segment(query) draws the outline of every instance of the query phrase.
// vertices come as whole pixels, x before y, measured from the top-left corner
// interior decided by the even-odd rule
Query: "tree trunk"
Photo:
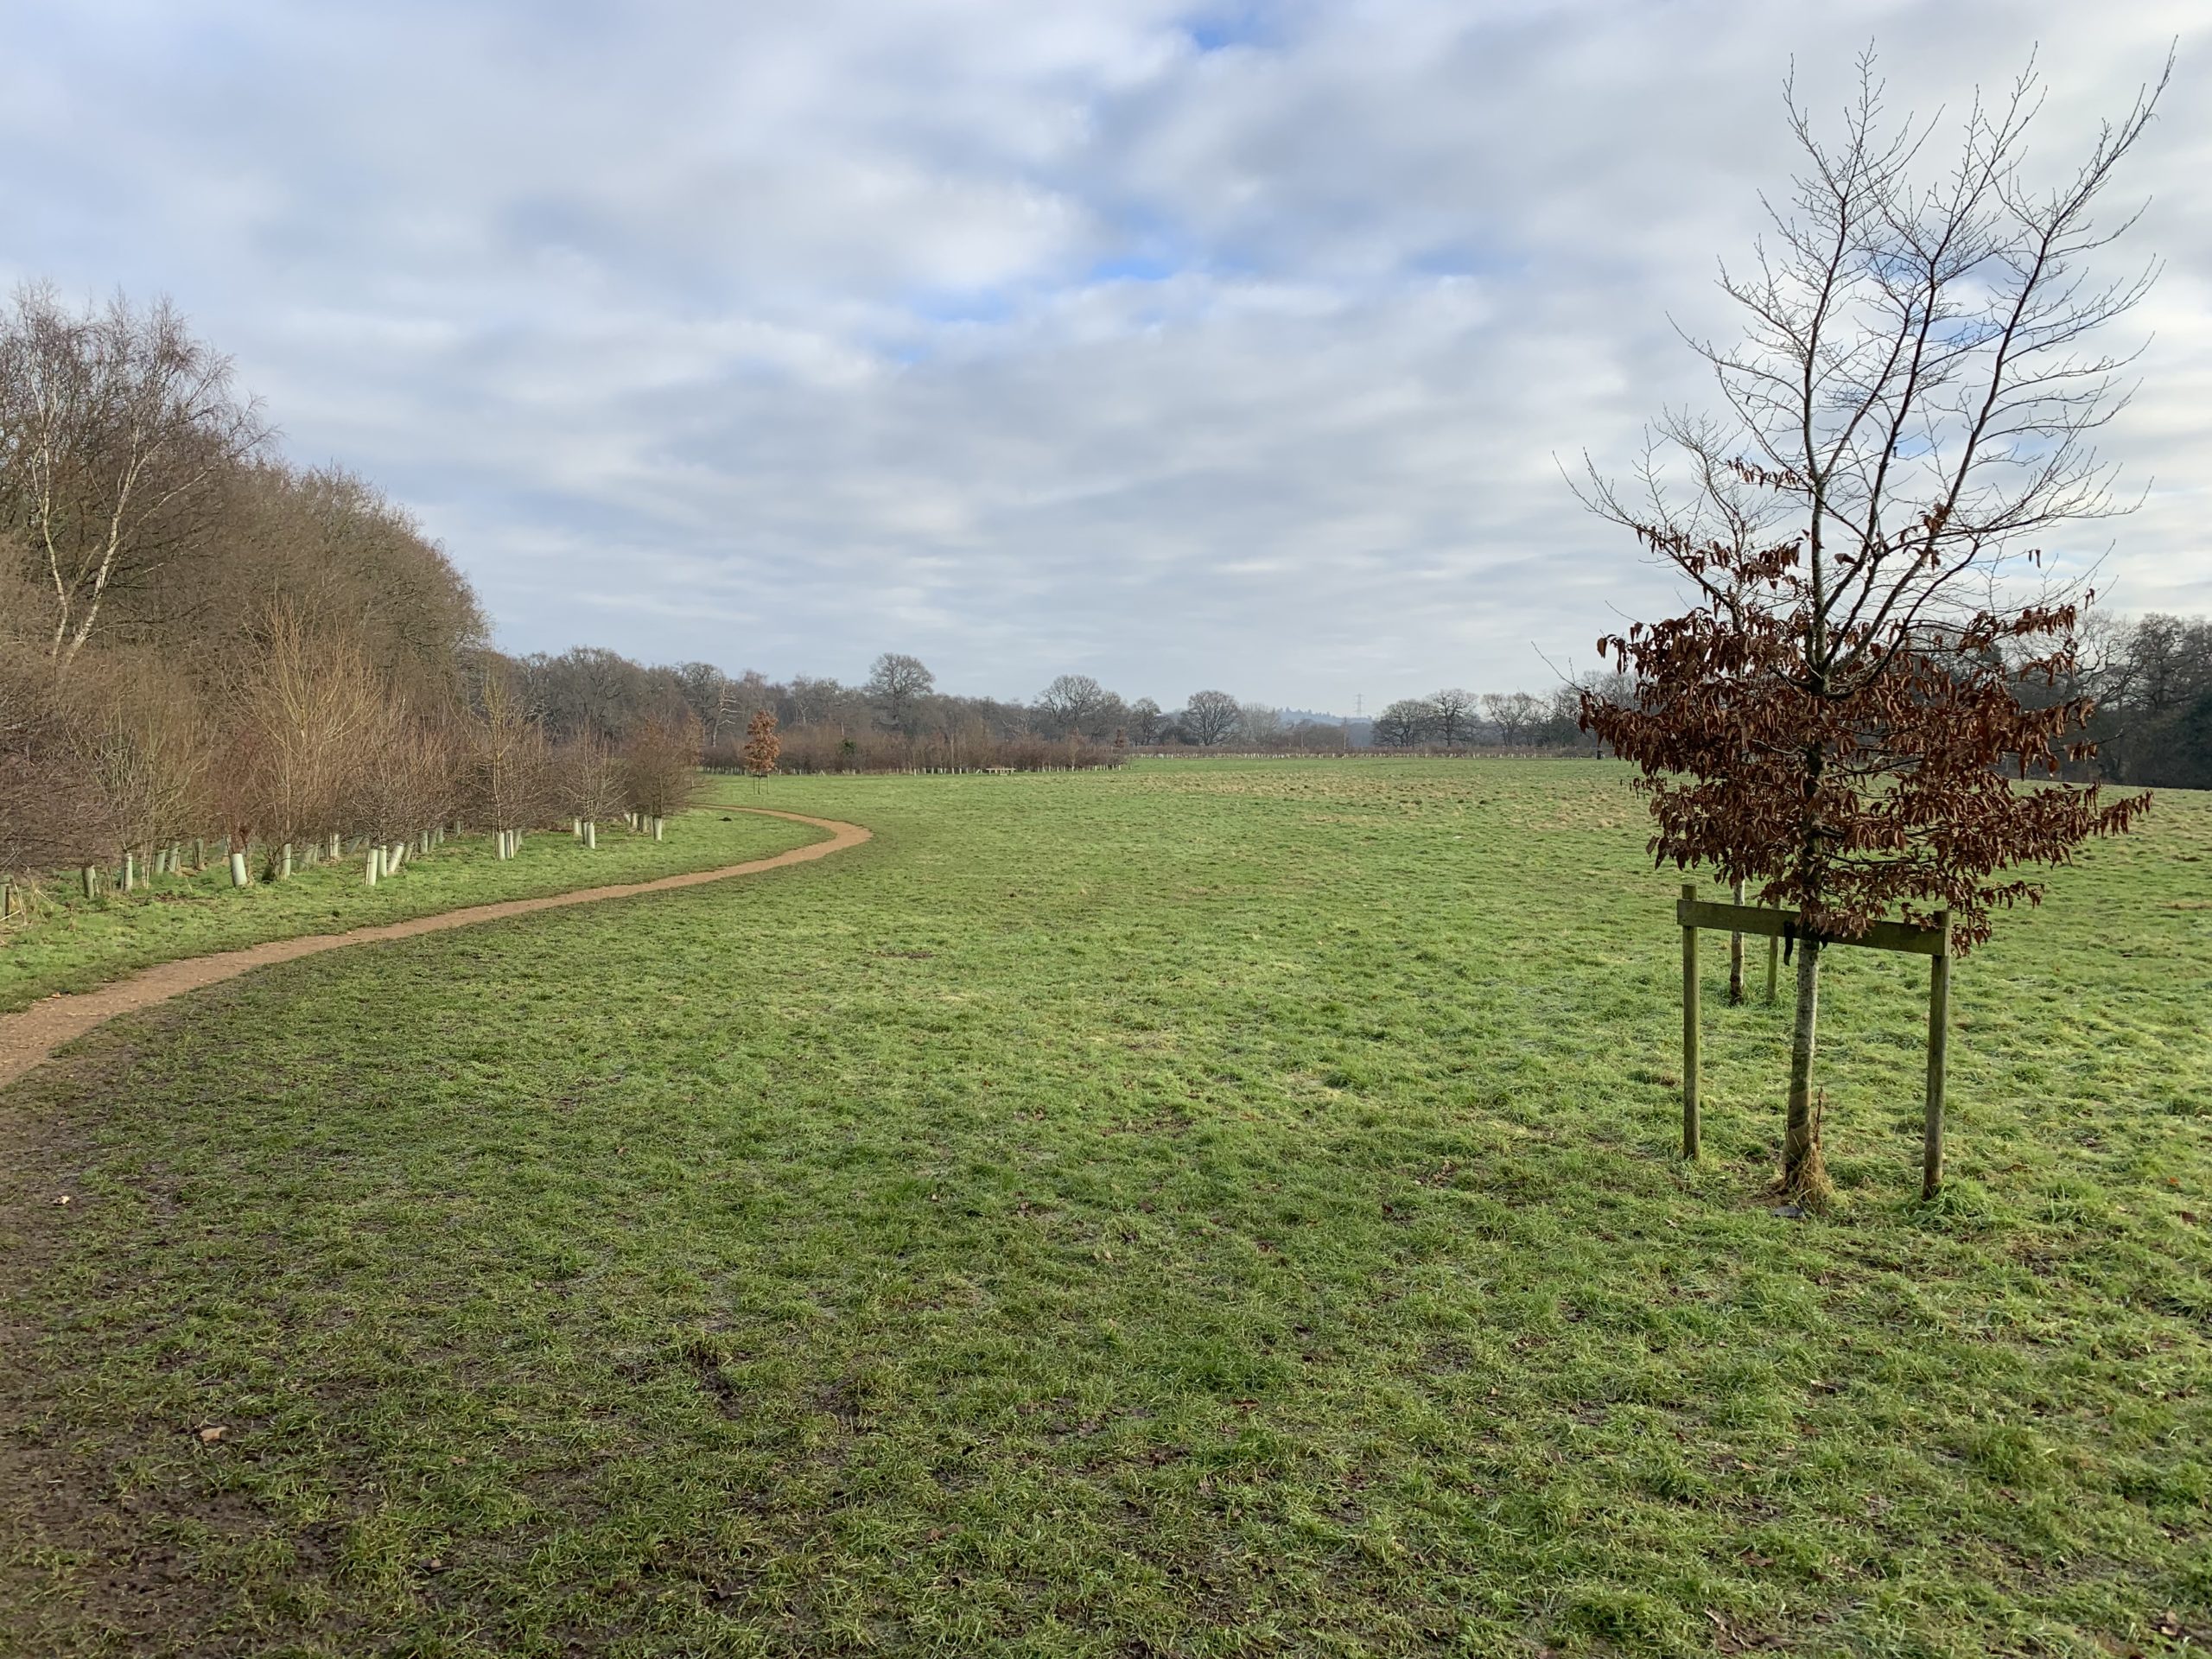
[[[1819,973],[1822,947],[1817,939],[1798,939],[1796,1007],[1791,1048],[1791,1064],[1781,1182],[1783,1195],[1799,1204],[1819,1204],[1831,1192],[1820,1145],[1821,1122],[1813,1086],[1813,1068],[1816,1048]]]
[[[1739,931],[1731,931],[1729,950],[1728,1003],[1732,1006],[1740,1006],[1745,1000],[1744,974],[1744,935]],[[1744,904],[1745,889],[1744,881],[1738,880],[1732,885],[1732,901],[1739,906]]]

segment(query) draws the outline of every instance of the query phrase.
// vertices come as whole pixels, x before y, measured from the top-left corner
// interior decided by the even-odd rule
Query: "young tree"
[[[619,755],[625,804],[644,819],[656,839],[660,839],[663,821],[692,805],[702,790],[697,770],[702,746],[702,728],[687,710],[675,719],[640,721],[626,738]]]
[[[17,650],[0,644],[0,878],[34,879],[40,872],[94,862],[113,844],[116,832],[91,747],[83,741],[66,688],[43,651]]]
[[[596,823],[625,810],[622,769],[613,750],[595,737],[581,736],[558,746],[551,753],[550,772],[560,811],[571,819],[576,836],[587,847],[596,848]]]
[[[256,769],[248,787],[256,798],[255,820],[264,834],[281,845],[294,845],[351,828],[365,831],[365,823],[346,824],[344,806],[361,767],[372,759],[382,762],[385,746],[379,742],[372,756],[370,739],[379,733],[388,696],[352,640],[338,633],[310,633],[289,604],[272,606],[237,693],[235,723],[252,727],[253,740],[246,747]]]
[[[546,775],[543,729],[530,717],[507,675],[496,668],[484,677],[479,694],[480,715],[473,732],[467,794],[476,822],[494,832],[501,858],[511,856],[517,833],[539,817]]]
[[[2013,785],[2002,775],[2053,777],[2089,712],[2082,700],[2024,707],[2016,675],[2056,678],[2072,662],[2080,605],[2065,593],[2006,596],[2016,562],[2047,531],[2114,511],[2091,436],[2122,402],[2118,360],[2086,341],[2142,295],[2145,278],[2093,281],[2085,264],[2118,232],[2094,222],[2095,201],[2150,118],[2157,89],[2101,131],[2080,165],[2052,188],[2031,188],[2022,168],[2037,90],[2024,75],[2003,101],[1970,108],[1955,162],[1924,182],[1914,175],[1928,130],[1885,120],[1870,63],[1862,62],[1858,97],[1834,141],[1818,135],[1791,93],[1788,119],[1805,164],[1750,275],[1723,272],[1722,288],[1749,319],[1741,345],[1700,345],[1731,411],[1728,425],[1675,416],[1658,428],[1681,468],[1647,464],[1633,500],[1592,475],[1587,500],[1688,579],[1694,608],[1601,642],[1637,683],[1631,702],[1584,696],[1583,725],[1641,766],[1658,860],[1752,885],[1758,901],[1797,912],[1796,1002],[1781,1178],[1786,1194],[1816,1200],[1827,1192],[1813,1080],[1822,944],[1856,937],[1887,910],[1922,925],[1948,925],[1961,954],[1990,935],[1992,910],[2040,897],[2015,866],[2063,862],[2086,837],[2125,830],[2147,798],[2102,803],[2094,788]]]
[[[750,719],[746,743],[742,747],[741,754],[746,772],[757,781],[772,775],[776,772],[781,749],[775,715],[764,709],[756,711]]]
[[[194,690],[171,665],[152,652],[135,649],[87,657],[69,677],[80,741],[105,796],[105,822],[128,875],[134,868],[149,874],[156,851],[200,825],[213,753]]]

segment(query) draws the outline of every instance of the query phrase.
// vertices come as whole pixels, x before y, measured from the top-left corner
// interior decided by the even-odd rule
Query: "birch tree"
[[[223,477],[267,437],[257,405],[233,394],[231,362],[196,339],[166,301],[137,312],[120,299],[82,314],[66,308],[49,286],[20,289],[0,329],[0,507],[35,556],[44,607],[48,654],[66,666],[95,637],[118,591],[143,579],[175,555],[206,519]]]

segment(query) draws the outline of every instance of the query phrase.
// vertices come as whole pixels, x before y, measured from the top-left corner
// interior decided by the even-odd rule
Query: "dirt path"
[[[722,810],[759,813],[830,830],[830,838],[743,863],[642,881],[481,905],[334,934],[308,935],[160,964],[87,992],[48,997],[20,1013],[0,1015],[0,1088],[45,1061],[56,1048],[116,1016],[244,973],[251,969],[358,944],[397,939],[531,912],[713,882],[818,859],[870,840],[870,831],[855,823],[765,808],[724,806]]]

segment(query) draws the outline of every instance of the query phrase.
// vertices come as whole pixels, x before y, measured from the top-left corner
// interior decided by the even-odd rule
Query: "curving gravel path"
[[[748,811],[830,830],[830,838],[747,862],[643,881],[481,905],[334,934],[309,935],[159,964],[90,991],[48,997],[20,1013],[0,1015],[0,1088],[44,1062],[56,1048],[116,1016],[262,967],[353,944],[397,939],[540,911],[709,883],[821,858],[868,841],[871,832],[855,823],[770,809],[724,805],[721,810]]]

